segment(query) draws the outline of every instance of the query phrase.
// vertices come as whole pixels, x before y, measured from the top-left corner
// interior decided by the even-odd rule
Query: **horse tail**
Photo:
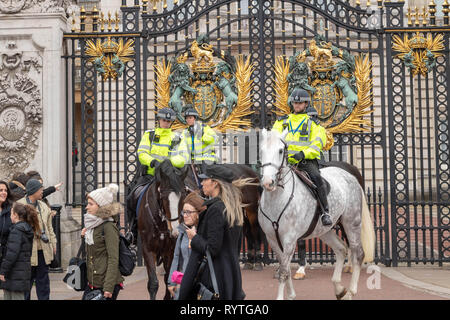
[[[374,228],[367,203],[363,189],[361,189],[362,197],[362,215],[361,219],[362,223],[361,228],[361,241],[364,253],[364,262],[371,262],[374,260],[375,246],[375,233]]]

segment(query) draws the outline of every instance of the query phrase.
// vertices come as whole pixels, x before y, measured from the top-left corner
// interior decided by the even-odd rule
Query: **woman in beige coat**
[[[49,269],[49,265],[52,261],[56,252],[56,237],[53,230],[52,223],[52,217],[50,208],[42,201],[43,187],[40,181],[31,178],[26,185],[26,196],[18,201],[19,203],[32,205],[37,210],[40,232],[39,236],[35,236],[33,240],[33,246],[31,260],[32,271],[31,282],[31,288],[34,281],[36,284],[36,293],[39,300],[49,300],[50,296],[50,282],[48,274]],[[30,299],[31,291],[26,293],[26,300]]]

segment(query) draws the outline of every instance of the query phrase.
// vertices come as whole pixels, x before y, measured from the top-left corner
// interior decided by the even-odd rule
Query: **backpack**
[[[136,257],[136,250],[130,248],[131,243],[126,236],[122,235],[119,231],[119,270],[122,276],[127,276],[131,275],[135,267],[137,258]],[[103,224],[102,235],[104,238],[104,226]]]
[[[136,261],[136,251],[129,248],[131,243],[128,240],[126,236],[125,236],[120,233],[119,236],[119,269],[122,276],[127,276],[131,275],[135,267]]]

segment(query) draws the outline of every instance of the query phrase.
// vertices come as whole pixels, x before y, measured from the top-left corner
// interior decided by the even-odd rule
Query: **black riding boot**
[[[332,225],[332,221],[329,215],[329,209],[328,204],[325,184],[322,184],[321,186],[317,188],[318,196],[319,200],[321,204],[322,214],[321,220],[323,225],[326,226]]]

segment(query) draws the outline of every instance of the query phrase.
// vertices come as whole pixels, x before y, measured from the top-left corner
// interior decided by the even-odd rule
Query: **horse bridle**
[[[285,160],[288,157],[285,157],[288,147],[287,143],[281,139],[280,139],[283,144],[284,144],[284,148],[283,152],[282,161],[281,165],[277,167],[277,165],[270,162],[263,164],[261,164],[261,169],[263,169],[265,167],[270,166],[274,167],[277,171],[276,175],[275,176],[275,185],[280,187],[284,189],[284,186],[278,184],[289,172],[283,177],[281,177],[281,169],[283,168]]]
[[[284,213],[291,202],[293,200],[295,187],[295,181],[294,181],[290,197],[277,219],[276,221],[271,220],[271,219],[262,209],[260,203],[259,203],[258,207],[261,212],[271,223],[275,231],[277,241],[282,253],[284,250],[279,234],[279,222]],[[261,165],[261,168],[268,166],[274,166],[277,170],[276,179],[276,185],[282,187],[284,190],[284,186],[278,184],[279,181],[282,181],[286,175],[290,172],[294,175],[292,169],[287,172],[285,176],[281,179],[281,169],[283,168],[285,159],[285,155],[287,151],[288,147],[286,142],[281,139],[285,147],[283,151],[283,159],[281,165],[277,168],[277,166],[271,162]]]

